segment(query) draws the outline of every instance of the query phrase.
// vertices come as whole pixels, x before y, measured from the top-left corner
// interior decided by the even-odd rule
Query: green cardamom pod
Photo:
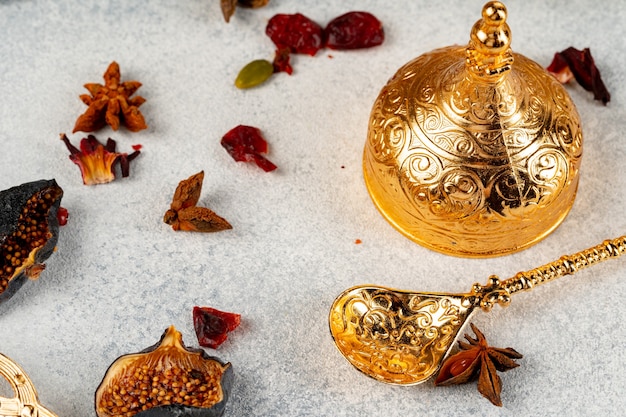
[[[235,85],[237,88],[244,89],[254,87],[266,81],[274,72],[274,68],[272,63],[263,59],[259,59],[251,62],[244,66],[240,71],[235,81]]]

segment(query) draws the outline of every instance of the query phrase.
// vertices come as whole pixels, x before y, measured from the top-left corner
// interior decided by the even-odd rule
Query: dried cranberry
[[[361,12],[357,11],[344,14],[334,19],[323,29],[327,47],[336,50],[343,50],[367,48],[382,44],[384,40],[384,32],[382,24],[376,17],[367,12]]]
[[[59,207],[58,211],[57,212],[57,217],[59,225],[62,226],[66,225],[68,221],[69,217],[69,213],[67,209],[63,207]]]
[[[221,144],[236,161],[253,162],[266,172],[275,170],[278,167],[260,154],[268,152],[268,146],[259,129],[251,126],[239,125],[227,132],[221,140]]]
[[[302,14],[297,13],[295,14],[277,14],[270,19],[266,28],[266,33],[272,40],[279,50],[285,48],[289,48],[291,52],[296,53],[307,54],[314,56],[323,46],[323,32],[321,26]]]
[[[240,314],[225,312],[209,307],[201,307],[195,306],[193,309],[193,316],[194,328],[200,345],[204,347],[215,349],[227,339],[227,333],[233,330],[239,326],[241,318]]]
[[[293,69],[290,64],[290,48],[277,49],[275,55],[273,62],[274,73],[281,72],[285,72],[291,76]]]

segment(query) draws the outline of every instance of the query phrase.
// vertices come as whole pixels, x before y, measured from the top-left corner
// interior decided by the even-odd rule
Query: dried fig
[[[37,279],[45,267],[44,261],[53,253],[58,239],[59,221],[57,216],[63,194],[63,190],[57,185],[56,180],[41,180],[23,184],[0,192],[0,302],[9,298],[23,285],[27,278]]]
[[[165,332],[158,343],[138,353],[123,355],[111,364],[95,394],[95,409],[98,417],[138,416],[143,417],[218,417],[222,415],[226,404],[232,383],[233,374],[231,365],[209,356],[203,350],[187,348],[182,341],[182,335],[171,325]]]

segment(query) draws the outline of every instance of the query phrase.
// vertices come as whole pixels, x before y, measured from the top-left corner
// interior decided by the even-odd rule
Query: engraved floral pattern
[[[372,110],[369,134],[364,155],[367,184],[373,199],[385,216],[406,235],[437,250],[474,255],[495,254],[528,244],[550,230],[563,219],[575,197],[583,142],[578,114],[566,91],[537,64],[521,55],[513,54],[514,63],[498,82],[478,80],[465,68],[465,47],[455,46],[434,51],[417,58],[400,69],[381,93]]]
[[[452,344],[462,324],[473,309],[473,304],[463,295],[422,294],[418,295],[408,293],[396,295],[376,288],[361,288],[346,293],[338,298],[331,313],[331,332],[339,349],[355,367],[370,376],[399,384],[413,384],[421,382],[431,376],[438,369],[439,363]]]

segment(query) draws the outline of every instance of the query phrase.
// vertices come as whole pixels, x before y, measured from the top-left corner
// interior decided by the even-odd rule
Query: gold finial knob
[[[467,55],[467,64],[472,72],[481,77],[488,77],[497,76],[510,69],[513,62],[513,57],[510,49],[511,39],[510,28],[506,22],[507,12],[506,7],[500,1],[490,1],[483,7],[482,14],[482,18],[474,24],[471,32],[469,45],[466,51]]]

